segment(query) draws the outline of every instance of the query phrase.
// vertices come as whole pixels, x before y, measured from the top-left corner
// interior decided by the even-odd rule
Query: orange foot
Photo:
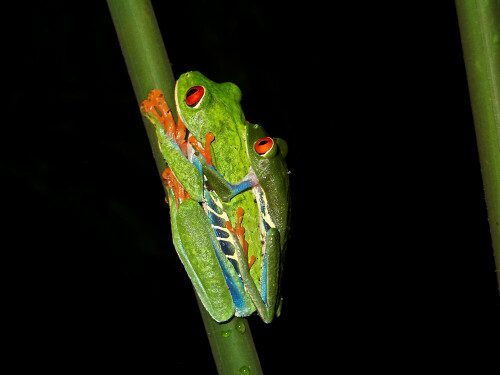
[[[205,135],[205,148],[202,148],[201,144],[200,143],[194,136],[190,136],[189,139],[189,143],[194,147],[195,147],[198,152],[200,152],[205,159],[207,164],[211,166],[213,166],[213,164],[211,154],[211,143],[214,139],[214,134],[210,132]]]
[[[160,89],[154,89],[149,94],[147,100],[144,100],[141,105],[141,110],[144,114],[148,114],[152,115],[161,123],[166,134],[178,144],[182,152],[187,156],[186,128],[182,121],[179,119],[178,124],[175,123],[171,112],[165,100],[164,95]],[[180,201],[191,198],[187,192],[178,181],[169,167],[162,174],[164,181],[171,190],[173,191],[176,203],[178,209]]]
[[[166,168],[162,174],[162,177],[169,188],[173,191],[175,199],[177,210],[179,207],[180,202],[191,198],[187,192],[178,181],[172,172],[170,168]]]
[[[234,233],[237,237],[240,243],[247,258],[248,265],[248,269],[250,269],[256,259],[252,254],[248,262],[248,242],[244,239],[245,228],[241,224],[243,217],[244,211],[242,207],[238,207],[236,212],[237,216],[237,225],[236,230],[234,229],[229,221],[225,221],[226,228]]]
[[[178,124],[175,124],[172,114],[165,100],[164,95],[160,89],[154,89],[148,94],[148,99],[142,102],[141,109],[144,113],[150,113],[158,119],[162,125],[167,135],[174,140],[179,146],[184,154],[187,155],[186,128],[182,121],[179,119]]]

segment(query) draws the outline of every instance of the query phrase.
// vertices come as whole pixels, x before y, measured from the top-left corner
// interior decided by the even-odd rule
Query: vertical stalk
[[[196,296],[213,355],[217,368],[219,374],[262,374],[260,363],[252,337],[247,319],[235,317],[225,323],[218,323],[212,319],[210,315],[203,306],[197,295]]]
[[[152,6],[150,1],[136,0],[108,0],[108,5],[133,87],[139,105],[146,99],[149,92],[155,88],[162,90],[168,104],[172,111],[175,121],[177,117],[174,102],[174,91],[175,81],[168,57]],[[153,152],[154,157],[160,174],[167,167],[157,144],[155,131],[147,119],[143,118],[144,123]]]
[[[481,166],[481,170],[487,205],[489,224],[494,252],[498,284],[500,289],[500,0],[455,0],[456,6],[471,102]]]
[[[174,91],[175,81],[150,0],[108,0],[108,4],[138,104],[147,98],[148,92],[155,88],[162,90],[169,106],[172,110],[175,119],[177,119],[174,101]],[[219,374],[262,374],[259,360],[247,320],[242,318],[235,318],[226,323],[220,324],[214,321],[203,306],[199,303],[200,310],[210,343]],[[143,119],[160,176],[166,166],[164,159],[160,151],[154,130],[147,120]]]

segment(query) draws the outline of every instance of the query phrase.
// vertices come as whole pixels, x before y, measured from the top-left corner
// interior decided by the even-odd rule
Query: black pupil
[[[199,90],[197,89],[191,89],[187,92],[186,97],[189,97],[196,93]]]
[[[266,144],[269,142],[266,140],[262,140],[264,141],[260,141],[259,144],[261,146]]]

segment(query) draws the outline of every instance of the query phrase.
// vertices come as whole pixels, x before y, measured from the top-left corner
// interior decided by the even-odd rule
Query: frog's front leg
[[[214,139],[213,133],[207,133],[205,137],[205,147],[203,148],[199,142],[192,136],[189,139],[189,143],[204,157],[200,158],[199,157],[203,172],[210,186],[217,194],[222,201],[229,202],[233,197],[254,186],[258,185],[257,177],[251,168],[249,172],[240,182],[233,184],[227,181],[217,170],[213,165],[212,161],[210,144]]]
[[[163,93],[159,90],[155,89],[150,92],[147,99],[141,105],[141,111],[148,120],[154,125],[160,150],[171,171],[167,173],[171,173],[187,192],[191,198],[199,202],[203,201],[203,179],[201,174],[195,165],[188,160],[187,155],[187,143],[185,139],[186,129],[183,123],[179,120],[179,124],[175,124],[170,109],[165,101]],[[162,175],[165,179],[167,171]]]

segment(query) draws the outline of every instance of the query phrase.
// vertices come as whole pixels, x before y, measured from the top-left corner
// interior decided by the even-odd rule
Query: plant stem
[[[210,315],[204,307],[198,297],[196,296],[207,334],[211,347],[212,352],[219,374],[262,374],[260,363],[252,337],[247,319],[235,317],[225,323],[218,323],[212,319]]]
[[[478,147],[484,188],[488,212],[489,223],[496,265],[498,285],[500,289],[500,126],[500,0],[483,0],[479,1],[467,0],[455,0],[456,5],[469,89]]]
[[[174,92],[175,80],[151,3],[143,0],[108,0],[108,4],[132,84],[139,105],[146,99],[149,92],[155,88],[162,90],[171,109],[175,120],[177,120],[177,116],[174,103]],[[144,123],[152,148],[154,156],[160,175],[166,167],[166,164],[157,144],[155,130],[143,116]]]
[[[108,4],[135,93],[138,104],[147,98],[148,93],[154,88],[162,90],[176,120],[177,118],[174,102],[174,91],[175,81],[150,0],[108,0]],[[229,322],[220,324],[214,321],[200,302],[200,309],[219,374],[258,374],[262,373],[258,357],[248,323],[244,318],[233,318]],[[166,166],[164,159],[159,149],[155,132],[149,121],[143,118],[160,176]]]

